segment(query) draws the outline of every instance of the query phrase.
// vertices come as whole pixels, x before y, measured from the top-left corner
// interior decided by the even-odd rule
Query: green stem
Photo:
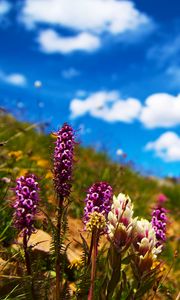
[[[116,287],[119,282],[121,274],[121,253],[118,253],[115,247],[113,245],[112,247],[112,266],[111,264],[112,270],[112,275],[107,288],[107,295],[106,300],[112,299],[112,297],[114,293]]]
[[[94,298],[94,285],[95,281],[96,267],[97,254],[98,240],[98,234],[96,230],[93,232],[92,233],[92,259],[91,276],[91,283],[88,295],[88,300],[93,300]]]
[[[60,253],[61,245],[60,241],[61,233],[62,213],[63,209],[63,200],[64,200],[62,196],[58,197],[58,209],[57,220],[56,235],[57,233],[56,240],[57,245],[56,252],[57,250],[56,257],[56,300],[60,300],[61,283],[60,268]]]
[[[132,300],[135,300],[139,298],[140,297],[137,298],[139,290],[141,286],[141,276],[140,278],[137,285],[136,291],[132,296]]]

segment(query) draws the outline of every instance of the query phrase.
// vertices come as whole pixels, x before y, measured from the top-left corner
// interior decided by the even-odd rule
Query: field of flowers
[[[134,171],[132,165],[125,161],[118,163],[112,162],[105,153],[98,153],[90,148],[83,148],[78,142],[78,132],[74,131],[69,124],[65,124],[56,132],[49,135],[42,134],[38,124],[30,124],[17,121],[14,117],[3,112],[0,116],[0,177],[1,197],[0,216],[1,220],[0,241],[0,278],[0,299],[97,299],[101,300],[120,299],[179,299],[180,271],[180,260],[178,256],[179,239],[178,235],[180,230],[179,220],[180,214],[180,185],[177,180],[152,178],[143,176]]]

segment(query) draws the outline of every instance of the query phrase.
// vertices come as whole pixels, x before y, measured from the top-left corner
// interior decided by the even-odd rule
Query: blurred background
[[[126,158],[134,163],[134,167],[142,173],[150,174],[158,176],[179,177],[180,173],[180,76],[180,4],[178,0],[153,0],[149,1],[143,0],[124,1],[110,0],[0,0],[0,103],[1,111],[6,111],[13,114],[18,120],[40,123],[42,131],[49,132],[56,130],[65,122],[72,124],[78,131],[79,138],[83,146],[91,146],[98,150],[106,151],[112,159],[118,161]]]

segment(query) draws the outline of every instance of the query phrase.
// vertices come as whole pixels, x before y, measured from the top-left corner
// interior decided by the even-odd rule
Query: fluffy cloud
[[[37,39],[40,45],[42,51],[46,53],[60,53],[67,54],[77,50],[82,51],[89,52],[93,51],[98,48],[99,48],[100,44],[100,42],[99,38],[89,33],[80,33],[75,36],[71,37],[64,37],[60,35],[57,34],[54,30],[50,29],[46,30],[41,31]]]
[[[111,92],[102,91],[92,94],[84,100],[81,100],[76,98],[72,100],[70,105],[71,115],[74,118],[85,115],[85,114],[89,113],[91,116],[102,119],[108,122],[112,122],[119,121],[129,123],[133,121],[138,118],[141,110],[141,105],[138,100],[133,98],[129,98],[125,100],[121,99],[118,93],[113,91]]]
[[[90,31],[96,33],[109,32],[115,34],[121,33],[127,30],[136,30],[140,26],[148,25],[151,21],[147,16],[136,9],[132,1],[102,0],[75,0],[77,1],[71,0],[26,0],[23,7],[21,17],[22,21],[28,26],[33,26],[39,23],[44,23],[72,28],[77,31]]]
[[[49,53],[59,52],[64,54],[78,50],[89,52],[94,51],[99,48],[102,44],[105,33],[115,36],[121,34],[124,38],[124,34],[132,32],[136,34],[142,30],[151,31],[153,22],[147,15],[137,10],[132,1],[104,0],[42,0],[26,0],[22,6],[20,17],[21,22],[23,22],[27,28],[31,29],[42,24],[50,27],[49,28],[41,32],[38,38],[41,48],[44,52]],[[74,35],[67,37],[59,35],[51,26],[59,26],[60,31],[63,27],[74,31]]]
[[[153,151],[155,152],[156,156],[157,156],[161,158],[165,161],[169,162],[176,161],[180,161],[180,136],[179,136],[175,133],[170,131],[163,134],[156,140],[152,142],[150,142],[145,146],[145,150],[148,151],[152,150]]]
[[[178,125],[180,124],[180,95],[176,96],[173,96],[169,94],[164,93],[160,93],[158,94],[154,94],[150,96],[146,99],[145,104],[143,108],[140,116],[140,120],[144,125],[145,127],[149,128],[153,128],[162,127],[166,128]]]
[[[11,7],[10,3],[8,1],[2,0],[0,3],[0,18],[5,15],[10,11]]]
[[[72,100],[70,105],[71,115],[74,118],[82,116],[88,113],[92,116],[102,119],[108,122],[115,122],[120,121],[130,123],[136,119],[144,125],[147,129],[160,128],[168,128],[180,125],[180,95],[176,96],[171,95],[165,93],[153,94],[148,97],[143,104],[137,99],[133,98],[129,98],[125,100],[121,98],[118,92],[103,91],[94,93],[87,97],[86,95],[77,94],[75,98]]]
[[[26,86],[27,82],[27,80],[25,76],[21,74],[18,73],[6,74],[2,71],[0,71],[0,81],[1,81],[5,83],[13,85],[22,87]]]

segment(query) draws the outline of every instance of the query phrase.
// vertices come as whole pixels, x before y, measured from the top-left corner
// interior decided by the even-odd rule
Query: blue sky
[[[106,150],[113,159],[121,159],[121,154],[126,153],[128,160],[132,160],[141,171],[151,172],[159,176],[167,175],[180,176],[180,170],[180,71],[180,4],[178,0],[141,0],[128,1],[106,0],[33,0],[16,1],[0,0],[0,105],[15,113],[17,117],[34,122],[38,120],[43,121],[50,121],[50,129],[55,130],[65,121],[70,122],[79,132],[79,138],[84,145],[91,145],[100,150]],[[43,84],[38,88],[37,80]]]

